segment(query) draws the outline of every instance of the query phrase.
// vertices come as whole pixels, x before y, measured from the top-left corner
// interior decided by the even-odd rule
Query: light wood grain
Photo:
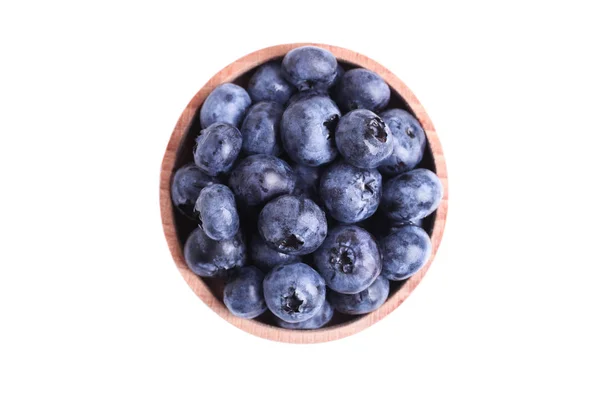
[[[335,340],[357,333],[383,318],[400,305],[410,294],[421,281],[431,265],[441,241],[445,225],[448,207],[448,180],[445,160],[440,142],[432,122],[417,98],[403,82],[386,68],[365,56],[344,48],[319,44],[310,44],[330,50],[339,60],[375,71],[406,101],[424,128],[432,151],[436,172],[444,187],[444,195],[435,217],[431,236],[433,248],[430,260],[419,272],[407,280],[401,288],[388,298],[385,304],[374,312],[346,323],[312,331],[299,331],[282,329],[253,320],[246,320],[233,316],[219,299],[215,297],[205,282],[187,268],[181,246],[178,240],[170,195],[170,184],[176,161],[178,149],[199,108],[209,93],[219,84],[232,81],[248,71],[269,60],[283,56],[290,50],[310,43],[280,45],[263,49],[247,55],[227,66],[210,79],[191,100],[180,117],[171,136],[163,159],[160,178],[160,202],[162,222],[166,239],[177,268],[196,295],[221,317],[237,327],[259,337],[277,341],[293,343],[315,343]]]

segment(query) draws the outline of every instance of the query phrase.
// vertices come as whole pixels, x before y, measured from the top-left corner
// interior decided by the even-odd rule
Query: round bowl
[[[162,163],[160,179],[160,203],[163,229],[171,254],[180,273],[197,296],[222,318],[244,331],[263,338],[290,343],[318,343],[342,338],[363,330],[386,316],[404,301],[422,280],[434,258],[444,231],[448,205],[448,186],[446,166],[440,142],[431,120],[416,97],[402,81],[383,66],[365,56],[350,50],[329,45],[306,43],[295,43],[275,46],[256,51],[243,57],[227,66],[211,78],[192,99],[182,113],[170,138]],[[268,61],[280,59],[291,49],[306,45],[314,45],[331,51],[343,67],[362,67],[378,73],[390,86],[393,95],[389,107],[399,107],[411,112],[420,122],[426,133],[428,143],[423,160],[420,165],[435,172],[443,184],[444,194],[440,205],[436,212],[424,220],[423,228],[430,234],[432,242],[432,254],[426,265],[417,273],[405,281],[399,282],[390,281],[390,295],[385,303],[374,312],[361,316],[337,316],[327,327],[312,331],[288,330],[270,324],[269,316],[252,320],[242,319],[231,314],[222,302],[223,282],[219,280],[201,278],[188,269],[183,256],[182,248],[187,236],[197,225],[175,212],[171,202],[170,187],[172,177],[177,168],[192,161],[191,151],[194,140],[200,130],[198,114],[204,100],[215,87],[226,82],[234,82],[245,87],[255,68]]]

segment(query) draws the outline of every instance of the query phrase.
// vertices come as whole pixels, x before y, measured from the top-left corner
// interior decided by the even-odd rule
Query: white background
[[[600,66],[598,13],[591,2],[496,2],[385,2],[372,0],[358,4],[319,1],[240,2],[122,2],[6,1],[0,7],[0,269],[0,399],[126,399],[259,398],[542,399],[598,399],[600,395],[600,263],[598,259],[598,173]],[[273,44],[310,41],[347,47],[375,59],[397,74],[418,96],[437,127],[448,162],[450,197],[447,229],[435,262],[421,285],[399,309],[366,331],[340,341],[317,345],[289,345],[262,340],[230,326],[194,296],[176,270],[165,243],[159,218],[158,182],[161,159],[174,124],[190,98],[216,71],[247,53]]]

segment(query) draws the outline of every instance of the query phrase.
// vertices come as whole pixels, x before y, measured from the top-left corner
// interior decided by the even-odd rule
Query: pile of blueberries
[[[385,302],[389,293],[389,280],[403,281],[425,265],[431,253],[431,241],[420,222],[437,209],[443,194],[442,183],[432,171],[418,167],[426,146],[425,133],[417,120],[405,109],[385,109],[390,100],[390,88],[378,74],[362,68],[344,70],[331,53],[318,47],[307,46],[293,49],[280,62],[269,62],[259,67],[250,79],[246,89],[232,83],[220,84],[204,101],[200,113],[201,130],[193,151],[194,162],[177,169],[172,182],[172,202],[178,210],[200,224],[185,241],[184,254],[188,267],[200,277],[226,278],[223,300],[230,312],[242,318],[255,318],[270,310],[279,326],[290,329],[317,329],[330,322],[335,312],[356,315],[372,312]]]

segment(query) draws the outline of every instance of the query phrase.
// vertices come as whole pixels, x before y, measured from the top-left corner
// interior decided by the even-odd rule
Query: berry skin
[[[241,161],[233,171],[230,176],[229,181],[229,186],[235,194],[237,198],[246,204],[251,206],[262,204],[280,195],[292,193],[294,189],[296,178],[290,166],[282,160],[270,155],[260,154],[250,156]]]
[[[328,163],[334,160],[338,153],[334,138],[334,133],[341,114],[334,102],[329,97],[316,95],[294,101],[284,112],[281,122],[281,137],[284,148],[291,159],[298,163],[308,166],[317,166]]]
[[[406,279],[418,272],[426,263],[431,255],[432,247],[431,240],[425,231],[418,226],[410,225],[404,225],[388,236],[381,241],[380,246],[383,262],[383,268],[382,275],[388,279],[397,281]]]
[[[381,272],[382,267],[380,253],[376,242],[371,234],[358,226],[350,225],[341,225],[330,231],[325,241],[314,254],[314,262],[317,269],[323,277],[329,288],[339,293],[354,294],[362,291],[369,287]]]
[[[390,109],[381,113],[380,116],[390,129],[392,136],[393,149],[392,153],[379,167],[380,172],[389,175],[396,175],[412,169],[422,160],[426,144],[426,139],[424,131],[419,123],[412,115],[405,111],[400,109]]]
[[[213,124],[219,122],[226,123],[234,126],[239,127],[247,110],[251,104],[251,99],[247,92],[240,86],[230,83],[225,83],[216,87],[208,96],[205,100],[201,108],[200,115],[201,127],[204,129]]]
[[[387,299],[389,292],[389,281],[380,275],[374,282],[374,283],[362,292],[355,294],[343,294],[334,292],[330,292],[329,300],[334,309],[343,314],[356,315],[369,313],[379,308]]]
[[[198,275],[204,277],[211,277],[220,274],[225,271],[236,267],[240,267],[246,264],[246,247],[242,237],[239,231],[232,239],[217,241],[210,239],[201,228],[196,228],[189,236],[184,246],[184,257],[189,268]]]
[[[286,103],[292,95],[296,92],[296,88],[285,80],[281,67],[277,62],[269,62],[259,67],[250,79],[248,86],[248,92],[253,102],[272,101],[282,105]]]
[[[241,134],[237,128],[231,125],[224,123],[215,123],[202,130],[196,140],[196,144],[194,150],[194,160],[199,169],[211,176],[216,176],[222,173],[228,173],[231,169],[240,152],[242,145],[242,138]]]
[[[359,109],[350,112],[342,117],[337,126],[335,133],[335,139],[337,147],[340,153],[348,163],[360,168],[376,168],[392,153],[393,147],[392,135],[389,128],[381,118],[371,111],[363,109]]]
[[[327,234],[327,223],[325,214],[311,199],[290,195],[286,195],[277,198],[266,204],[259,216],[258,223],[258,229],[261,236],[272,249],[291,255],[304,255],[315,251],[323,242]]]
[[[282,68],[284,75],[288,81],[294,85],[301,91],[313,89],[320,89],[325,90],[334,84],[337,72],[337,61],[331,52],[324,49],[312,46],[304,46],[289,51],[285,56],[282,62]]]
[[[194,164],[190,163],[180,168],[175,172],[171,186],[171,196],[173,204],[177,210],[187,217],[193,220],[197,220],[197,213],[194,208],[196,202],[202,189],[209,185],[218,182],[216,178],[209,176],[203,172]]]
[[[252,319],[264,313],[267,309],[263,293],[263,285],[264,275],[260,270],[253,266],[247,266],[237,269],[233,276],[225,286],[224,291],[223,299],[226,306],[233,315],[247,319]]]
[[[300,261],[300,257],[281,253],[269,247],[260,236],[257,234],[252,237],[250,248],[251,258],[255,265],[264,272],[267,273],[273,268],[279,265],[283,265],[298,262]]]
[[[443,196],[443,187],[441,182],[437,176],[431,171],[424,169],[416,169],[397,176],[391,179],[384,184],[381,205],[382,209],[386,214],[390,218],[397,221],[411,221],[422,219],[431,214],[437,209]]]
[[[221,184],[214,184],[207,187],[202,190],[196,203],[195,209],[198,211],[203,230],[211,239],[216,240],[230,239],[237,233],[240,224],[234,196],[230,189],[226,186]]]
[[[326,325],[332,319],[334,311],[328,301],[325,301],[319,312],[309,319],[302,322],[294,323],[289,323],[280,319],[277,319],[276,322],[280,327],[288,329],[305,330],[318,329]]]
[[[361,68],[356,68],[346,72],[338,85],[337,94],[337,101],[341,109],[345,111],[349,111],[357,109],[365,109],[376,112],[386,107],[390,99],[390,88],[380,76],[374,72]]]
[[[261,102],[252,106],[249,110],[245,118],[240,131],[243,139],[242,148],[243,152],[250,155],[255,154],[267,154],[276,156],[281,153],[279,130],[281,118],[283,113],[283,108],[280,104],[273,102]]]
[[[343,223],[353,223],[364,220],[374,214],[380,202],[382,190],[382,179],[380,173],[375,169],[361,169],[341,161],[329,166],[321,177],[320,186],[320,194],[327,210],[332,217]]]
[[[268,307],[276,316],[286,322],[293,323],[297,323],[305,321],[314,316],[319,312],[325,301],[326,289],[325,283],[322,277],[313,269],[309,266],[303,263],[295,263],[282,266],[277,266],[268,273],[264,280],[263,285],[265,300]]]

